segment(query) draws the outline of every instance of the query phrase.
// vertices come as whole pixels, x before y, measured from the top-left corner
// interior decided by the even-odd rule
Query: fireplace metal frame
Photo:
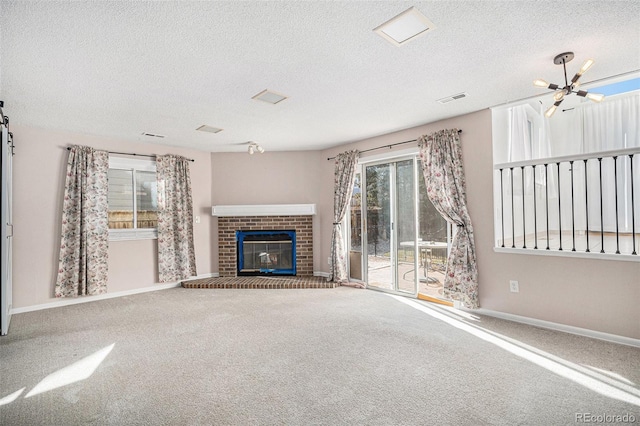
[[[296,230],[236,230],[236,267],[238,276],[274,275],[280,275],[295,276],[297,271],[296,240]],[[292,259],[292,268],[264,268],[248,270],[244,268],[244,241],[247,236],[258,236],[273,237],[271,236],[284,235],[290,238]]]

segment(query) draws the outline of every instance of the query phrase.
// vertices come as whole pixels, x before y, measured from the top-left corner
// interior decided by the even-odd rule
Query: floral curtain
[[[349,274],[347,270],[347,259],[345,255],[343,236],[341,225],[349,206],[352,195],[355,177],[355,172],[358,155],[358,150],[352,150],[337,155],[335,161],[334,184],[334,209],[333,226],[331,248],[331,266],[330,281],[340,283],[344,283],[348,282]]]
[[[466,307],[474,309],[479,307],[478,300],[478,275],[472,224],[466,205],[466,186],[463,167],[459,133],[457,129],[441,131],[419,138],[420,150],[420,155],[428,197],[434,206],[447,221],[456,227],[450,252],[448,257],[444,285],[444,296],[456,300],[463,302]]]
[[[73,297],[107,293],[108,251],[108,173],[109,161],[108,152],[82,146],[73,146],[69,149],[63,206],[59,265],[55,289],[55,297]]]
[[[161,155],[156,158],[157,166],[158,214],[158,269],[160,282],[173,282],[188,278],[196,275],[195,256],[193,238],[193,211],[191,185],[189,169],[189,160],[183,157],[174,155]]]

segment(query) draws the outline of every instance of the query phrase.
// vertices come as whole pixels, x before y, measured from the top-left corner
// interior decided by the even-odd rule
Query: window
[[[543,111],[553,100],[547,95],[492,109],[494,162],[494,201],[495,251],[536,253],[569,256],[611,258],[621,259],[625,255],[636,255],[639,242],[640,205],[637,190],[640,186],[640,176],[633,171],[640,169],[640,135],[637,125],[637,119],[640,108],[640,80],[636,78],[629,83],[621,82],[588,90],[609,95],[602,103],[594,103],[577,96],[567,98],[560,113],[550,119],[545,117]],[[635,256],[623,260],[639,259]]]
[[[155,161],[124,158],[111,156],[110,158],[108,176],[109,181],[108,198],[108,220],[110,240],[151,239],[157,238],[157,189]]]

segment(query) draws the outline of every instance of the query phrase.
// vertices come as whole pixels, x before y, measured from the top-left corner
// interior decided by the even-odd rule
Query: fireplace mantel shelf
[[[212,206],[212,215],[222,217],[253,216],[291,216],[316,215],[316,204],[269,204],[267,205],[222,205]]]

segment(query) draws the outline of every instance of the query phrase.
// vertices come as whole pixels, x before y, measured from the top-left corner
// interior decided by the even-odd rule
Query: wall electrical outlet
[[[195,223],[198,224],[200,223],[200,216],[195,216]]]
[[[519,285],[518,281],[514,280],[510,280],[509,283],[511,292],[518,293],[519,291]]]

